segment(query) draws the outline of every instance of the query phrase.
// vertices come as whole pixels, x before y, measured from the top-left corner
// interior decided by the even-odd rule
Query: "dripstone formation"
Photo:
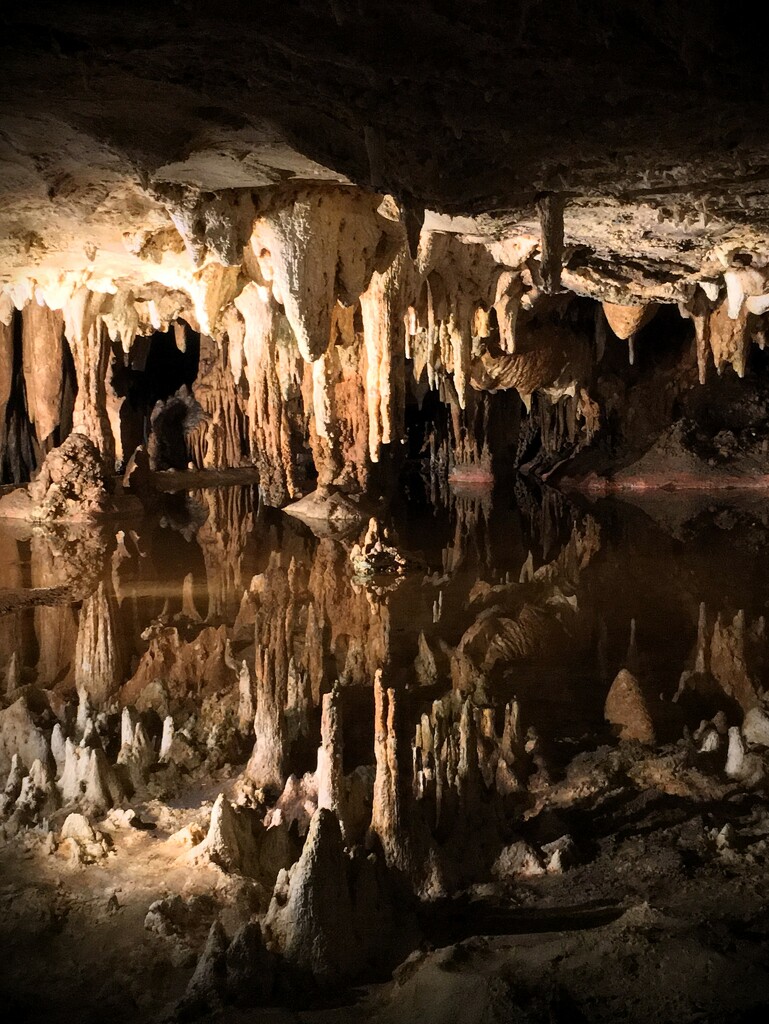
[[[766,630],[769,455],[769,142],[766,66],[747,7],[630,0],[314,2],[136,4],[131,12],[81,0],[45,1],[3,12],[0,156],[0,929],[8,955],[0,1000],[18,1019],[148,1021],[247,1020],[263,1008],[277,1020],[404,1021],[568,1021],[754,1021],[768,1009],[769,655]]]

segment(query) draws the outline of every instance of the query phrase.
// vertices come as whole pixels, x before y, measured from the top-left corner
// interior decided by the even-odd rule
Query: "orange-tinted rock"
[[[615,728],[620,739],[625,740],[633,740],[647,744],[653,744],[655,740],[654,728],[648,708],[637,679],[623,668],[614,680],[607,697],[604,710],[606,720]]]
[[[607,320],[615,336],[622,340],[627,340],[653,319],[658,307],[654,302],[644,305],[621,305],[603,302],[603,309]]]

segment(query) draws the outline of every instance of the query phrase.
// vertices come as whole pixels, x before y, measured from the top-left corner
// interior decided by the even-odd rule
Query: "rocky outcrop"
[[[114,506],[106,490],[104,464],[95,443],[83,433],[75,432],[59,447],[52,449],[46,458],[34,482],[24,490],[14,492],[0,500],[0,516],[23,519],[40,522],[75,521],[94,519],[114,513]]]
[[[237,873],[256,880],[267,889],[271,890],[280,871],[289,869],[296,859],[298,851],[287,827],[279,823],[266,828],[255,812],[248,807],[232,805],[221,793],[213,806],[208,832],[204,840],[186,855],[186,859],[195,864],[206,859],[228,873]]]
[[[263,928],[268,947],[285,961],[288,977],[313,982],[323,989],[332,989],[361,976],[376,976],[414,936],[405,931],[398,935],[387,879],[374,858],[357,851],[352,854],[345,851],[338,820],[332,811],[321,807],[313,817],[301,857],[290,870],[279,875]]]

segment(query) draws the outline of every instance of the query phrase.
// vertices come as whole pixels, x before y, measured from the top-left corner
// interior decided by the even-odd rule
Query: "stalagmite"
[[[344,812],[343,741],[341,710],[341,692],[337,684],[331,692],[323,695],[321,726],[321,746],[318,752],[317,777],[317,807],[332,810],[337,817],[344,836]]]
[[[13,754],[4,788],[0,797],[0,821],[9,816],[21,792],[26,773],[18,754]]]
[[[139,789],[146,781],[150,770],[156,759],[154,746],[141,720],[136,725],[129,742],[122,745],[118,755],[117,763],[123,766],[127,771],[134,790]]]
[[[319,809],[313,817],[300,860],[289,870],[279,875],[275,891],[264,925],[269,947],[277,952],[301,974],[310,976],[318,985],[331,988],[359,973],[363,962],[363,951],[354,929],[354,909],[347,876],[348,867],[339,824],[333,812],[327,809]]]
[[[158,756],[158,760],[162,762],[168,759],[171,752],[175,730],[173,717],[169,715],[164,718],[161,741]]]
[[[731,621],[726,617],[719,615],[714,623],[710,647],[710,672],[728,697],[733,698],[746,712],[757,705],[759,700],[756,681],[753,676],[750,661],[751,637],[747,625],[744,611],[740,610]]]
[[[73,846],[78,863],[92,863],[103,859],[109,851],[109,847],[103,834],[94,829],[85,814],[75,812],[68,815],[62,826],[60,837],[63,843],[69,842]]]
[[[402,815],[402,782],[399,761],[399,751],[396,724],[396,705],[395,690],[384,689],[381,669],[376,672],[374,679],[374,745],[376,764],[376,772],[371,827],[372,831],[378,835],[388,862],[402,867],[407,855],[401,845],[406,837]]]
[[[116,510],[105,488],[105,468],[98,450],[92,441],[82,433],[73,432],[61,445],[48,453],[36,479],[25,488],[17,490],[0,499],[0,516],[43,522],[60,520],[85,521],[112,513]]]
[[[622,669],[613,682],[606,700],[604,712],[607,721],[617,728],[620,739],[652,744],[655,739],[654,727],[638,681],[626,669]]]
[[[376,765],[370,831],[378,840],[388,867],[402,873],[418,891],[426,895],[434,896],[444,891],[445,881],[438,854],[425,821],[414,802],[406,749],[402,751],[398,733],[398,715],[396,694],[393,688],[385,689],[382,682],[382,672],[379,668],[374,675],[374,748]]]
[[[257,822],[252,822],[252,815],[246,810],[237,811],[230,803],[223,794],[219,794],[212,809],[209,830],[203,844],[192,851],[192,856],[199,857],[204,851],[208,858],[226,871],[236,871],[256,878],[259,873],[259,864],[258,841],[254,829],[254,824],[261,830],[262,826]]]
[[[18,754],[24,765],[31,765],[36,759],[45,764],[51,752],[45,733],[36,721],[36,716],[28,696],[24,694],[8,707],[0,710],[0,777],[10,769],[14,754]]]
[[[521,723],[520,704],[515,698],[505,706],[504,724],[495,776],[495,785],[498,792],[502,795],[519,790],[525,782],[527,775],[527,758],[525,744],[525,737]]]
[[[51,751],[56,766],[57,774],[60,775],[63,771],[66,758],[66,742],[61,724],[56,722],[53,728],[50,741]]]
[[[738,778],[742,776],[744,770],[745,752],[743,741],[738,727],[734,726],[729,728],[728,737],[728,748],[725,769],[726,774],[731,778]]]
[[[77,746],[68,738],[65,745],[65,754],[64,767],[57,784],[61,793],[64,806],[75,805],[86,815],[103,816],[109,809],[119,804],[124,798],[125,792],[114,771],[101,748],[92,748]]]
[[[12,694],[21,684],[21,671],[18,651],[14,651],[11,656],[6,669],[6,695]]]
[[[747,711],[742,726],[742,734],[746,742],[751,745],[755,745],[769,748],[769,715],[764,707],[753,707]]]
[[[36,759],[31,765],[29,773],[23,780],[19,795],[14,808],[14,812],[31,823],[35,821],[44,821],[60,807],[60,797],[55,785],[52,773],[47,763]]]
[[[245,731],[251,728],[255,717],[254,697],[251,673],[247,661],[243,658],[238,673],[238,691],[239,695],[238,718],[240,728]]]

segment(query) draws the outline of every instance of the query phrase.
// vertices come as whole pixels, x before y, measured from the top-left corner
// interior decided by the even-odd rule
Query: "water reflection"
[[[519,484],[514,506],[499,497],[456,494],[441,510],[429,505],[405,507],[393,520],[392,529],[412,568],[396,587],[367,587],[355,575],[348,556],[354,539],[316,536],[299,522],[259,506],[255,490],[248,487],[215,488],[165,496],[161,510],[125,532],[118,527],[79,530],[0,526],[0,551],[3,565],[0,664],[6,668],[6,688],[30,682],[68,697],[86,689],[95,707],[135,700],[152,683],[163,683],[166,703],[238,688],[245,708],[253,706],[260,732],[273,737],[257,776],[277,784],[288,770],[286,745],[316,747],[320,700],[338,679],[343,688],[371,688],[376,670],[383,668],[388,685],[412,692],[414,709],[451,688],[502,709],[514,694],[524,702],[528,720],[543,732],[574,735],[601,726],[606,689],[620,667],[635,671],[664,733],[680,729],[689,706],[696,718],[702,702],[746,709],[759,691],[765,671],[764,612],[769,595],[761,558],[768,514],[751,502],[687,505],[670,498],[641,508],[608,500],[583,508],[552,491],[534,492]],[[352,741],[350,757],[362,755],[365,744]],[[362,732],[371,720],[370,708],[359,717]]]

